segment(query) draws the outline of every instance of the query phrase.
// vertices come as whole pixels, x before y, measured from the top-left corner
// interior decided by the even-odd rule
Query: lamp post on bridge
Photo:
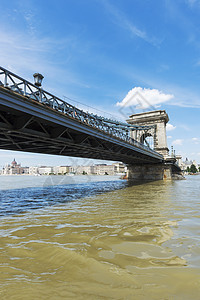
[[[42,85],[42,81],[44,77],[43,75],[39,73],[37,73],[33,74],[34,79],[35,83],[35,84],[37,87],[41,87]]]

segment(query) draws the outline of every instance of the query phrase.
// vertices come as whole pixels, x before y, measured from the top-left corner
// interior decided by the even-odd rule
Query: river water
[[[104,176],[98,177],[81,176],[77,177],[59,176],[46,177],[16,176],[0,176],[0,209],[0,299],[18,300],[55,299],[145,299],[152,300],[182,299],[191,300],[200,299],[200,176],[190,176],[184,181],[159,181],[151,183],[132,185],[115,177]]]

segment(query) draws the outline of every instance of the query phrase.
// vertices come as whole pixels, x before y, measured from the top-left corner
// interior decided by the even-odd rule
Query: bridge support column
[[[162,164],[157,164],[137,165],[128,165],[127,170],[127,178],[128,180],[137,182],[142,181],[150,181],[165,180],[178,179],[182,179],[184,178],[181,172],[181,170],[175,169],[173,165],[164,163]]]
[[[135,181],[150,181],[163,180],[164,169],[164,165],[162,164],[157,165],[151,164],[147,164],[149,165],[129,165],[127,169],[127,176],[128,180]]]

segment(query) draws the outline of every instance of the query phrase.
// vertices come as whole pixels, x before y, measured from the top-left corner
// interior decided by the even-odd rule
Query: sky
[[[119,119],[127,119],[130,114],[155,109],[165,109],[170,119],[167,132],[169,150],[173,144],[177,154],[181,154],[185,158],[194,159],[200,163],[200,125],[199,121],[200,109],[200,0],[56,0],[0,0],[1,13],[0,24],[0,65],[5,68],[28,80],[33,82],[32,74],[36,72],[42,73],[44,77],[43,84],[44,89],[62,98],[67,97],[71,99],[67,101],[78,106],[84,105],[85,109],[96,108],[96,113],[107,116],[114,116]],[[96,161],[56,156],[15,152],[0,150],[0,167],[11,162],[14,158],[23,165],[45,165],[88,164]],[[139,94],[144,103],[138,103],[134,94]]]

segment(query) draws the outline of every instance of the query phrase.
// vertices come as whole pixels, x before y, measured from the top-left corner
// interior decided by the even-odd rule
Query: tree
[[[199,170],[200,173],[200,167],[198,168]]]
[[[195,165],[193,163],[190,167],[190,172],[193,173],[197,173],[198,170],[197,169]]]

